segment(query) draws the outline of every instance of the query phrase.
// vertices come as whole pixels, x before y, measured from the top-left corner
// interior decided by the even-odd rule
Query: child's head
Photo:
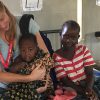
[[[79,35],[80,29],[80,27],[78,23],[72,20],[68,20],[70,21],[67,21],[63,24],[61,32],[60,36],[61,34],[61,43],[63,47],[68,48],[69,48],[76,45],[78,42]]]
[[[20,54],[23,60],[29,62],[33,59],[37,51],[37,47],[38,47],[37,43],[37,39],[36,39],[35,35],[28,33],[23,35],[22,35],[19,40],[19,44]]]

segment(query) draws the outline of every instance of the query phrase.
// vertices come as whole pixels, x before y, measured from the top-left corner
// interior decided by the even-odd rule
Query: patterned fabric
[[[0,100],[47,100],[47,96],[51,94],[52,92],[53,87],[50,77],[48,77],[49,71],[50,73],[50,69],[53,65],[53,62],[49,55],[49,54],[44,53],[42,50],[39,50],[39,51],[36,55],[32,62],[28,63],[26,62],[22,62],[21,67],[19,71],[17,71],[17,73],[22,74],[30,74],[32,70],[32,68],[31,70],[33,64],[34,64],[34,68],[33,69],[38,66],[43,67],[47,68],[46,69],[46,75],[44,81],[39,80],[30,82],[22,83],[12,83],[8,85],[8,90],[1,96]],[[37,94],[36,89],[40,87],[45,86],[45,84],[47,80],[49,81],[48,84],[49,82],[48,86],[47,91],[46,91],[42,93],[38,93]],[[23,64],[23,68],[22,66]]]
[[[58,79],[63,78],[61,77],[67,76],[74,82],[75,82],[85,79],[86,77],[85,73],[84,68],[85,67],[92,65],[93,65],[95,64],[93,59],[89,51],[86,47],[87,46],[80,45],[78,44],[76,45],[75,54],[72,60],[68,60],[64,58],[63,58],[59,55],[55,53],[53,56],[55,63],[55,69],[57,76]]]

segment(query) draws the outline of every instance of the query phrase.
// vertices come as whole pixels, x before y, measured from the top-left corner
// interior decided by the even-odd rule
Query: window
[[[22,0],[23,11],[37,11],[42,9],[42,0]]]

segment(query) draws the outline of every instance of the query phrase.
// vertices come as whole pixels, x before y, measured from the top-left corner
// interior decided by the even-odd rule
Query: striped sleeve
[[[66,73],[62,65],[61,64],[60,60],[58,58],[57,60],[57,55],[54,54],[53,57],[54,61],[54,65],[56,74],[57,79],[58,79],[62,78],[66,76]]]
[[[95,64],[94,60],[90,52],[86,46],[83,47],[84,59],[83,57],[84,62],[84,66],[90,66]]]

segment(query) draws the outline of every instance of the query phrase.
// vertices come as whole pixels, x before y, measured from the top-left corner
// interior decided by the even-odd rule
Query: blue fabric
[[[6,91],[6,89],[0,87],[0,97],[3,96],[3,95]],[[3,100],[10,100],[6,97],[4,97]],[[0,100],[2,100],[1,97]]]
[[[8,53],[8,51],[9,47],[7,43],[0,38],[0,52],[1,52],[4,59],[5,60],[6,60]],[[14,49],[13,58],[14,58],[19,54],[17,42],[15,42]],[[0,87],[5,88],[7,87],[7,83],[2,82],[1,84],[0,82]],[[1,62],[0,60],[0,71],[1,69],[4,73],[5,70],[4,67]]]
[[[31,18],[29,24],[29,32],[35,34],[38,32],[39,32],[40,28],[38,24]]]
[[[0,38],[0,53],[1,51],[3,58],[4,56],[4,60],[6,60],[8,52],[7,53],[8,49],[8,45]],[[6,84],[2,83],[0,83],[0,87],[5,88],[6,88]],[[2,64],[1,63],[0,61],[0,68],[3,72],[4,70],[4,68]]]
[[[99,77],[95,80],[94,85],[93,87],[99,98],[99,100],[100,100],[100,77]]]
[[[93,69],[94,75],[100,77],[100,71],[95,69]]]
[[[8,45],[0,38],[0,51],[2,54],[4,58],[4,60],[6,60],[8,52],[7,53],[8,49]]]
[[[6,89],[0,87],[0,94],[3,94],[6,90]]]
[[[56,76],[55,69],[53,68],[51,68],[50,72],[50,76],[53,82],[54,89],[58,88],[57,87],[58,82]]]

